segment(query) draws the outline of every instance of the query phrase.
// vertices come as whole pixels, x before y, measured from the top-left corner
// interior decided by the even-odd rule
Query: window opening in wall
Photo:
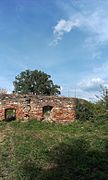
[[[43,109],[43,114],[45,119],[50,117],[51,115],[51,111],[53,107],[51,106],[44,106]]]
[[[8,121],[16,120],[16,109],[12,108],[8,108],[10,109],[6,109],[5,112],[5,120]]]

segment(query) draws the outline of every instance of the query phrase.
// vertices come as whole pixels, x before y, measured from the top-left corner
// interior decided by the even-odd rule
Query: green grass
[[[72,180],[107,180],[108,178],[107,174],[108,166],[108,121],[84,122],[78,122],[78,121],[68,125],[52,124],[43,122],[39,122],[35,120],[28,122],[14,122],[16,121],[5,123],[7,122],[0,122],[0,180],[4,179],[9,180]]]

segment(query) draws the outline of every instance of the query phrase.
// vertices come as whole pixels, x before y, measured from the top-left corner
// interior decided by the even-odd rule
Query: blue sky
[[[36,69],[41,70],[50,75],[55,83],[61,86],[62,91],[62,95],[69,96],[75,96],[89,99],[90,100],[95,98],[95,95],[100,91],[100,85],[108,86],[108,16],[108,0],[36,0],[1,0],[0,3],[0,88],[6,88],[10,93],[13,89],[13,82],[16,76],[22,71],[28,69],[32,70]]]

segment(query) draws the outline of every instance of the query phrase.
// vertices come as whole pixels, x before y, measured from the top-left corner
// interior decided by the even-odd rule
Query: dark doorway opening
[[[16,109],[12,108],[8,108],[10,109],[6,109],[5,112],[5,120],[8,121],[16,120]]]
[[[51,111],[53,107],[51,106],[44,106],[43,109],[43,113],[44,119],[48,119],[51,118]]]

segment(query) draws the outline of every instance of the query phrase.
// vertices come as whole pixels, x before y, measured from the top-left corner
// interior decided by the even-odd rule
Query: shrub
[[[100,87],[102,88],[100,97],[98,96],[97,95],[98,99],[98,100],[95,104],[95,110],[94,108],[95,112],[95,115],[96,119],[108,120],[108,88],[104,87]]]
[[[94,116],[94,104],[90,102],[84,100],[78,99],[77,102],[77,106],[76,111],[77,115],[77,119],[81,121],[84,121],[92,119]]]

